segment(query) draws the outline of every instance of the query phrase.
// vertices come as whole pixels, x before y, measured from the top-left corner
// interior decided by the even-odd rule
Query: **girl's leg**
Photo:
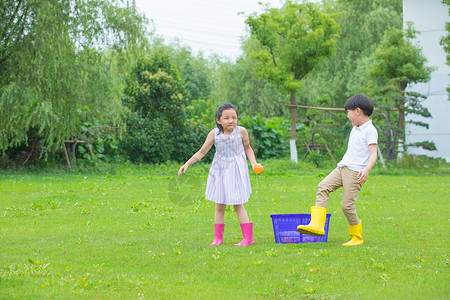
[[[239,204],[241,205],[234,205],[234,208],[238,217],[239,223],[241,224],[245,223],[249,223],[249,218],[247,213],[245,209],[243,204]]]
[[[225,204],[220,204],[216,203],[215,207],[214,222],[216,224],[224,224],[224,217],[226,206]]]
[[[213,241],[210,245],[214,246],[219,245],[223,243],[223,239],[224,227],[225,226],[224,221],[224,215],[226,207],[226,205],[222,204],[216,204],[215,209],[215,214],[214,219],[215,223],[214,226],[215,236]]]
[[[247,213],[245,209],[243,204],[239,205],[234,205],[234,207],[238,217],[243,235],[243,240],[239,243],[234,245],[237,246],[245,246],[254,244],[253,233],[253,222],[249,222],[248,214]]]

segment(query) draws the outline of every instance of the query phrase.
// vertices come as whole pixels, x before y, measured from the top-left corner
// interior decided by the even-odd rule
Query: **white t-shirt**
[[[346,166],[351,170],[359,172],[367,166],[370,155],[369,148],[369,144],[377,144],[378,136],[377,130],[373,125],[371,120],[358,127],[354,126],[350,134],[347,151],[342,159],[338,164],[338,167],[342,167]]]

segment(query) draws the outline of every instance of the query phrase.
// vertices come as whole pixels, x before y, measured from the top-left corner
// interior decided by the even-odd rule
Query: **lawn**
[[[246,208],[255,227],[255,246],[235,247],[242,237],[234,210],[227,208],[224,244],[216,247],[208,246],[213,239],[213,219],[214,205],[202,197],[208,169],[208,164],[198,164],[189,168],[187,177],[201,185],[191,193],[201,194],[192,201],[169,198],[167,191],[175,177],[177,166],[169,164],[158,166],[117,166],[112,173],[84,173],[8,172],[0,176],[0,298],[40,299],[44,298],[129,299],[179,298],[224,299],[271,298],[346,299],[449,299],[449,260],[450,182],[448,173],[416,175],[385,175],[375,172],[364,186],[357,203],[357,210],[363,223],[364,245],[359,247],[341,247],[342,243],[350,239],[346,220],[340,208],[341,189],[331,195],[328,211],[331,215],[328,243],[276,244],[270,214],[309,213],[309,206],[313,205],[316,186],[330,169],[310,169],[267,161],[265,171],[262,175],[251,174],[253,194]]]

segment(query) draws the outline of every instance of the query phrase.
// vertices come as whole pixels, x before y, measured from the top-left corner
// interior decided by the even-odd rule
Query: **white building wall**
[[[429,124],[429,129],[408,124],[406,127],[406,144],[423,141],[433,141],[437,147],[437,151],[429,151],[418,148],[408,147],[408,153],[413,154],[444,158],[450,162],[450,103],[448,94],[446,89],[450,84],[449,74],[450,68],[446,63],[446,54],[440,43],[441,38],[446,35],[445,26],[445,22],[450,22],[450,18],[448,12],[448,7],[441,3],[441,0],[403,0],[403,18],[406,29],[406,22],[411,21],[414,23],[414,28],[420,32],[417,36],[417,41],[428,61],[426,65],[437,67],[437,70],[432,73],[431,77],[431,81],[425,84],[417,84],[407,89],[418,92],[428,97],[422,104],[430,111],[432,118],[425,118],[413,115],[407,116],[407,120],[418,120]]]

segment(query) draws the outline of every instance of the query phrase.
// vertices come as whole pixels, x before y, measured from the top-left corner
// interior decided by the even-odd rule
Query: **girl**
[[[214,241],[209,245],[218,245],[223,243],[224,221],[224,217],[226,205],[233,205],[238,217],[241,227],[243,235],[243,240],[234,246],[245,246],[254,244],[253,233],[253,222],[249,222],[248,216],[243,204],[247,202],[251,193],[251,188],[246,157],[247,156],[253,168],[257,165],[254,153],[250,145],[248,133],[246,129],[237,125],[238,112],[235,106],[229,103],[226,103],[218,107],[216,114],[216,122],[217,128],[210,131],[203,145],[198,152],[193,155],[178,171],[178,176],[186,172],[189,166],[202,159],[208,152],[214,143],[216,151],[208,176],[205,198],[216,203],[215,208],[214,222],[215,236]]]

